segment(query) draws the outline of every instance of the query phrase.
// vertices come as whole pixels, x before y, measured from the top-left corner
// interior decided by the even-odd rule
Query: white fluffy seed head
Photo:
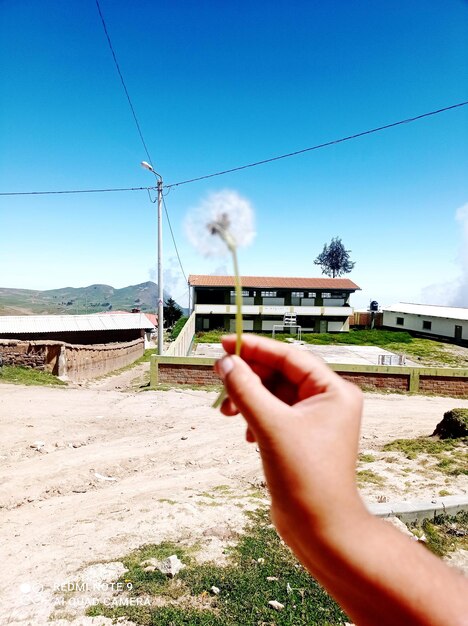
[[[228,251],[227,240],[237,247],[249,245],[255,237],[254,222],[254,213],[250,202],[235,191],[231,190],[223,190],[212,193],[188,214],[185,220],[185,228],[188,239],[201,253],[207,256],[225,255]]]

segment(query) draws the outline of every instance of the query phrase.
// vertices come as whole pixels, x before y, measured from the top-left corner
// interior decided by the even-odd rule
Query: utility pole
[[[162,355],[164,350],[163,347],[164,321],[163,300],[163,283],[162,260],[162,199],[163,181],[161,177],[159,177],[157,185],[158,199],[157,197],[158,215],[158,354]]]
[[[141,162],[142,167],[152,172],[157,177],[157,214],[158,224],[157,228],[158,236],[157,235],[158,246],[157,256],[158,262],[158,305],[157,309],[158,325],[158,354],[162,356],[164,349],[163,345],[164,325],[164,317],[163,304],[164,306],[163,285],[162,256],[162,206],[163,180],[161,175],[157,173],[149,163],[145,161]]]

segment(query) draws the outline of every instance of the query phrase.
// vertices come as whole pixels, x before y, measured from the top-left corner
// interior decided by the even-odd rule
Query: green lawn
[[[25,385],[54,386],[63,386],[67,384],[55,376],[47,372],[31,368],[10,366],[4,366],[0,368],[0,383],[12,383]]]
[[[395,353],[405,354],[409,358],[423,365],[432,366],[461,367],[468,368],[468,349],[463,353],[456,352],[451,345],[431,339],[416,338],[405,332],[391,331],[374,329],[372,330],[351,330],[347,333],[311,333],[302,335],[302,339],[305,343],[313,345],[366,345],[377,346]],[[218,329],[207,332],[198,332],[195,337],[195,343],[215,343],[220,342],[222,336],[227,333],[222,330]],[[280,341],[284,341],[292,336],[285,334],[279,334],[275,337]]]
[[[251,520],[235,547],[230,549],[228,563],[222,566],[211,563],[198,564],[194,557],[197,548],[188,549],[176,544],[147,545],[121,559],[129,571],[123,575],[120,582],[134,585],[129,594],[133,597],[148,597],[157,601],[156,606],[112,607],[101,605],[90,608],[86,614],[94,616],[102,615],[116,619],[123,616],[137,624],[156,626],[234,626],[254,624],[258,625],[293,626],[335,626],[349,621],[339,607],[314,579],[301,567],[289,549],[281,543],[276,531],[271,526],[267,511],[260,510],[251,514]],[[140,563],[149,558],[163,558],[175,553],[187,566],[172,581],[157,571],[146,573]],[[284,609],[278,612],[267,603],[271,600],[276,600],[284,605]],[[219,587],[219,596],[210,591],[212,586]]]

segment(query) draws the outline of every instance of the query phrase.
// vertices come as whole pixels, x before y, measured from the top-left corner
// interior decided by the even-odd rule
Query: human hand
[[[251,335],[242,335],[241,358],[235,356],[235,335],[223,338],[223,345],[228,355],[216,363],[215,369],[223,380],[229,397],[224,402],[220,410],[227,416],[241,412],[248,424],[247,439],[258,442],[265,474],[272,500],[272,518],[280,533],[293,548],[300,549],[296,542],[301,539],[297,527],[302,526],[309,542],[311,529],[315,534],[328,533],[344,514],[349,522],[353,514],[362,514],[365,510],[359,498],[355,481],[355,470],[362,405],[362,395],[359,389],[341,378],[311,354],[273,340]]]

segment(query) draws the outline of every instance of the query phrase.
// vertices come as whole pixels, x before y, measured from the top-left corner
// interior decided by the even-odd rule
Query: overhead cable
[[[310,147],[244,165],[182,181],[165,185],[166,188],[171,188],[203,180],[250,168],[280,160],[308,152],[316,150],[348,141],[364,136],[379,132],[390,128],[409,123],[453,109],[468,105],[468,100],[440,109],[402,120],[364,131],[338,139],[333,140]]]
[[[110,49],[113,57],[114,62],[122,84],[125,93],[138,131],[140,138],[147,156],[150,163],[152,163],[150,155],[145,142],[143,136],[139,122],[128,91],[115,54],[114,50],[107,28],[98,0],[95,0],[102,24],[108,43]]]
[[[114,192],[119,192],[140,191],[145,190],[147,191],[157,189],[154,187],[134,187],[130,188],[115,188],[93,189],[69,190],[45,191],[14,192],[0,192],[0,196],[14,196],[37,195],[46,195],[69,194],[99,193]]]
[[[178,260],[180,267],[181,270],[186,282],[187,282],[187,277],[184,270],[180,257],[176,243],[173,231],[169,217],[165,201],[164,195],[162,195],[162,199],[165,212],[167,218],[170,231],[172,239]]]
[[[465,101],[433,111],[399,121],[379,127],[364,131],[345,137],[320,144],[293,152],[222,171],[166,185],[163,187],[169,190],[175,187],[245,169],[272,162],[330,146],[348,141],[385,130],[397,126],[410,123],[418,120],[454,109],[468,105],[468,101]],[[155,190],[157,187],[138,187],[137,188],[105,189],[70,190],[50,191],[16,192],[0,192],[0,196],[29,195],[41,195],[60,194],[83,193],[115,192],[124,191]]]
[[[141,130],[140,125],[127,88],[119,65],[116,56],[107,28],[98,0],[95,0],[107,40],[114,60],[115,65],[128,101],[142,144],[149,162],[152,168],[152,160]],[[186,276],[182,265],[177,245],[175,239],[168,211],[167,210],[165,202],[163,197],[165,212],[173,243],[182,273],[186,281]]]

